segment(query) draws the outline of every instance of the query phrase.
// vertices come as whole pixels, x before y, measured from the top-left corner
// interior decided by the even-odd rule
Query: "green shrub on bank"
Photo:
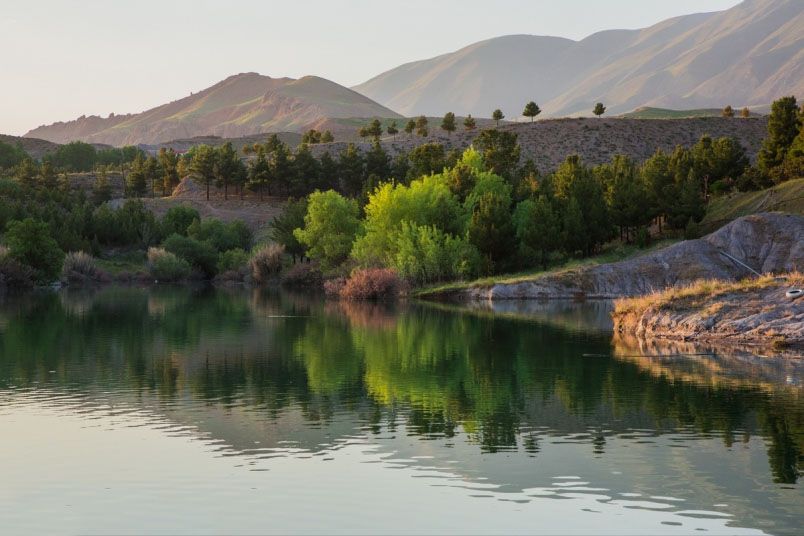
[[[217,267],[218,273],[223,273],[229,271],[238,271],[249,264],[249,253],[240,248],[236,248],[220,253],[218,257]]]
[[[166,212],[161,221],[161,227],[164,236],[169,236],[175,233],[180,235],[187,236],[188,230],[195,220],[200,220],[200,216],[197,210],[191,207],[184,205],[172,207]]]
[[[55,280],[61,270],[64,254],[50,234],[48,224],[30,218],[20,221],[13,221],[8,224],[5,239],[8,250],[8,255],[20,263],[31,267],[34,271],[36,280],[40,282],[49,282]]]
[[[209,218],[211,219],[197,220],[193,221],[187,229],[187,236],[199,241],[209,242],[217,251],[221,252],[239,248],[245,250],[250,248],[252,240],[252,233],[242,221],[236,220],[229,223],[225,223],[219,219]]]
[[[189,237],[182,236],[178,234],[172,234],[162,244],[165,250],[188,262],[192,267],[200,271],[207,277],[213,277],[216,273],[217,267],[218,255],[214,247],[208,243],[199,241]]]
[[[168,282],[178,281],[189,277],[191,270],[190,264],[185,260],[178,257],[162,248],[150,247],[147,253],[149,274],[157,280]]]

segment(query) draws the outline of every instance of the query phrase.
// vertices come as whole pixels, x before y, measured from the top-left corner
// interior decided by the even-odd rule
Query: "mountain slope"
[[[547,116],[589,114],[595,102],[604,101],[610,113],[623,113],[640,106],[672,108],[696,108],[765,104],[785,94],[804,95],[804,3],[800,0],[747,0],[729,10],[676,17],[641,30],[613,30],[596,33],[580,41],[551,37],[521,35],[500,37],[476,43],[457,51],[430,59],[406,64],[381,74],[353,88],[357,91],[406,115],[424,114],[441,115],[446,111],[487,117],[498,106],[510,117],[518,116],[527,100],[537,100]]]
[[[40,138],[60,143],[75,140],[106,143],[116,145],[163,142],[167,140],[205,135],[237,137],[270,131],[299,131],[330,118],[369,117],[399,117],[396,113],[349,89],[319,77],[309,76],[298,79],[268,77],[253,73],[242,73],[228,78],[200,92],[170,103],[140,113],[102,118],[96,116],[82,117],[73,121],[56,123],[31,130],[26,136]]]

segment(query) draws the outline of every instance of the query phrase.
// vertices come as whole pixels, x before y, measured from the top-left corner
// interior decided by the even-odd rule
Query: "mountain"
[[[399,115],[356,92],[323,78],[308,76],[299,79],[273,78],[255,73],[244,73],[232,76],[202,91],[176,101],[137,114],[82,117],[76,120],[38,127],[24,135],[61,143],[76,140],[120,145],[144,143],[157,143],[174,139],[210,135],[237,137],[272,131],[299,131],[316,126],[332,118],[373,117],[400,117]]]
[[[613,30],[596,33],[580,41],[556,37],[513,35],[490,39],[441,56],[405,64],[357,85],[353,89],[403,114],[443,115],[446,111],[488,117],[494,108],[501,108],[510,119],[518,115],[527,101],[536,100],[546,117],[590,113],[596,101],[605,102],[609,113],[624,113],[641,106],[668,108],[720,108],[729,103],[735,106],[765,105],[786,94],[804,95],[804,0],[746,0],[729,10],[676,17],[641,30]]]

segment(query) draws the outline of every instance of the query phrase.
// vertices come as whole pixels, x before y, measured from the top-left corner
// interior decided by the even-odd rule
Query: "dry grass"
[[[259,283],[265,283],[279,274],[282,268],[284,250],[284,246],[274,243],[262,247],[254,252],[250,261],[250,266],[253,280]]]
[[[706,302],[725,295],[750,292],[767,288],[778,284],[778,277],[770,274],[757,278],[749,278],[735,282],[716,280],[701,280],[682,287],[672,287],[664,290],[641,296],[615,300],[613,316],[619,318],[641,315],[650,308],[658,310],[681,311],[703,306]],[[785,274],[786,285],[799,286],[804,284],[804,275],[798,272]],[[715,314],[722,308],[722,304],[716,304],[707,305],[706,314]]]

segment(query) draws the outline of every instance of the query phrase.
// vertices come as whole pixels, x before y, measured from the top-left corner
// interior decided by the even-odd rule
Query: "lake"
[[[145,289],[112,287],[91,291],[44,292],[0,299],[0,534],[526,533],[567,534],[795,534],[804,526],[804,406],[801,359],[781,361],[737,352],[726,355],[687,345],[659,346],[611,338],[608,303],[506,303],[493,308],[405,303],[392,305],[329,302],[301,295],[260,291],[171,288]]]

